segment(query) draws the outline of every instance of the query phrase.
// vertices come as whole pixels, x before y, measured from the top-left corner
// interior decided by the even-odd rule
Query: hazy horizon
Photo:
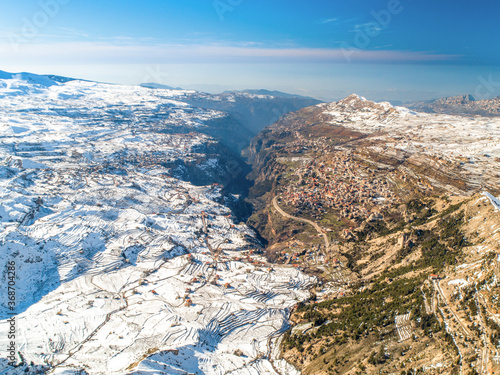
[[[498,48],[496,15],[500,5],[490,0],[473,6],[448,0],[437,3],[426,0],[414,2],[410,0],[357,1],[349,3],[320,0],[313,7],[302,1],[276,1],[272,3],[261,1],[228,0],[176,2],[166,1],[151,1],[147,3],[109,1],[105,3],[89,0],[84,3],[68,0],[41,0],[4,4],[0,43],[3,53],[0,69],[12,72],[25,71],[40,74],[52,74],[119,84],[137,84],[149,82],[215,93],[227,90],[258,89],[279,90],[329,101],[338,99],[354,92],[373,100],[388,100],[405,102],[468,94],[484,99],[500,96],[500,52]]]

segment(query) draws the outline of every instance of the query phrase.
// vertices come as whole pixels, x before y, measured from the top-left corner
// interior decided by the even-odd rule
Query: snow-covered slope
[[[0,373],[33,373],[44,370],[67,375],[83,370],[90,374],[206,374],[293,373],[287,364],[273,359],[272,343],[288,326],[287,319],[290,308],[308,296],[308,288],[315,280],[292,268],[270,268],[258,255],[244,256],[240,252],[254,248],[257,241],[253,232],[243,224],[238,224],[230,209],[221,204],[223,193],[219,185],[197,186],[179,179],[190,165],[201,173],[216,175],[228,167],[216,155],[205,152],[218,141],[198,132],[224,113],[196,108],[178,100],[183,91],[161,90],[78,81],[58,82],[32,81],[25,77],[7,77],[0,79],[0,250],[1,284],[8,285],[7,263],[15,262],[17,342],[18,362],[25,363],[16,369],[9,367],[5,357],[0,359]],[[8,347],[8,294],[2,292],[0,306],[0,347]]]
[[[4,71],[0,71],[0,80],[14,80],[47,87],[52,86],[57,84],[55,81],[46,76],[29,73],[24,72],[20,73],[9,73]]]
[[[500,156],[500,119],[475,116],[469,118],[457,116],[437,114],[418,113],[403,107],[394,107],[388,102],[377,103],[369,101],[356,95],[352,95],[338,102],[318,105],[323,111],[328,122],[366,133],[378,133],[391,136],[394,140],[394,148],[406,150],[417,150],[438,155],[445,155],[478,158]]]
[[[394,107],[387,102],[374,103],[356,95],[352,95],[338,102],[318,105],[323,121],[333,125],[338,125],[367,134],[374,145],[369,149],[374,152],[385,153],[403,152],[406,156],[421,162],[429,162],[435,165],[448,165],[444,168],[456,167],[461,178],[465,178],[477,190],[488,188],[496,190],[500,181],[500,119],[492,117],[468,117],[438,114],[418,113],[403,107]]]
[[[487,197],[495,209],[496,210],[500,210],[500,197],[498,198],[494,197],[494,196],[487,192],[484,192],[483,195]]]

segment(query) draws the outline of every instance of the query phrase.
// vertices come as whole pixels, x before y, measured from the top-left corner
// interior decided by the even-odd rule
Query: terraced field
[[[288,317],[293,306],[310,296],[308,289],[317,281],[292,267],[271,267],[260,254],[256,236],[224,203],[238,199],[216,182],[228,174],[227,165],[238,165],[238,161],[214,139],[199,133],[180,134],[175,131],[181,125],[196,130],[222,115],[216,111],[196,109],[175,100],[177,93],[165,91],[160,97],[148,89],[77,82],[47,87],[17,81],[3,88],[0,145],[0,267],[14,261],[16,265],[16,312],[19,364],[17,368],[7,365],[7,358],[0,358],[0,373],[17,374],[33,373],[76,374],[84,371],[89,374],[151,374],[160,372],[174,374],[291,374],[294,370],[278,358],[274,343],[289,328]],[[1,293],[0,346],[7,347],[8,294]],[[212,177],[213,184],[193,184],[185,180],[196,180],[200,175]],[[12,98],[8,95],[16,86],[24,95]],[[41,102],[51,107],[45,111],[37,110]]]

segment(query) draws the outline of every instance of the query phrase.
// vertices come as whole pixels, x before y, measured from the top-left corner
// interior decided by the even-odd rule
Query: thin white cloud
[[[332,19],[328,19],[321,22],[321,24],[324,24],[338,21],[338,18],[330,18]]]
[[[251,46],[205,45],[160,44],[149,45],[127,44],[125,38],[122,43],[100,42],[64,42],[40,44],[0,42],[0,56],[2,63],[7,64],[23,63],[27,61],[36,61],[42,64],[49,64],[54,62],[67,64],[106,63],[118,64],[123,63],[201,63],[205,62],[214,63],[248,63],[261,62],[265,63],[282,62],[292,63],[297,62],[341,62],[406,63],[446,61],[455,60],[458,56],[415,51],[346,49],[340,48],[331,49],[309,48],[266,48]]]

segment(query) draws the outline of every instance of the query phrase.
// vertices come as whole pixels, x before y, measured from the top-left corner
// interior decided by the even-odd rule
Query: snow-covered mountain
[[[339,134],[359,143],[358,151],[362,149],[373,158],[378,160],[376,165],[386,169],[382,161],[392,158],[400,164],[406,163],[421,169],[415,174],[420,174],[433,185],[459,195],[473,194],[484,190],[497,191],[500,181],[500,120],[495,117],[468,117],[455,115],[420,113],[403,107],[393,106],[388,102],[377,103],[353,94],[337,102],[318,104],[284,116],[280,121],[267,128],[254,138],[247,153],[254,164],[254,174],[262,170],[266,170],[264,166],[256,167],[261,162],[267,162],[269,157],[268,152],[296,146],[318,147],[325,142],[325,146]],[[348,131],[355,133],[349,135]]]
[[[115,374],[226,374],[291,374],[295,371],[282,361],[275,360],[275,342],[288,325],[287,318],[291,308],[309,295],[307,288],[316,281],[294,268],[271,268],[259,254],[259,243],[253,231],[238,221],[228,205],[238,199],[221,186],[228,176],[241,174],[240,160],[216,139],[210,136],[219,120],[228,116],[223,112],[195,107],[181,100],[195,92],[114,85],[76,80],[53,79],[35,75],[2,73],[0,83],[0,268],[15,264],[16,361],[20,367],[10,367],[8,358],[0,358],[0,373]],[[5,349],[9,344],[9,294],[1,293],[0,344]],[[8,285],[9,273],[1,271],[1,285]]]
[[[51,87],[49,86],[58,85],[56,81],[46,76],[29,73],[8,73],[0,70],[0,79],[5,80],[11,80],[21,82],[26,82],[27,84],[39,86],[44,87]]]
[[[376,103],[356,95],[352,95],[342,100],[334,103],[317,105],[324,119],[332,125],[341,125],[347,128],[368,134],[374,134],[387,140],[386,148],[421,155],[427,155],[464,162],[464,168],[479,178],[485,174],[491,174],[491,178],[496,178],[499,171],[494,159],[500,157],[500,119],[492,117],[469,117],[441,114],[432,114],[416,112],[403,107],[394,107],[389,102]]]

